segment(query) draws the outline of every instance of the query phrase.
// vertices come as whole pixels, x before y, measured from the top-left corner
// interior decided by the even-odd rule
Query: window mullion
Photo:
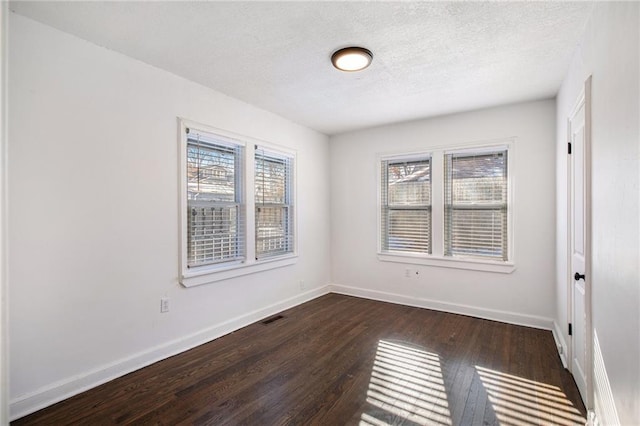
[[[246,228],[245,239],[247,259],[247,263],[251,263],[255,262],[256,256],[255,234],[256,230],[255,215],[255,205],[256,205],[254,184],[255,172],[255,151],[253,146],[249,145],[245,156],[244,167],[244,188],[245,204],[246,208],[245,213],[246,220],[245,225]]]
[[[442,151],[436,151],[432,153],[432,184],[431,189],[432,193],[432,208],[431,212],[432,216],[432,254],[435,256],[443,256],[444,254],[444,168],[444,157]]]

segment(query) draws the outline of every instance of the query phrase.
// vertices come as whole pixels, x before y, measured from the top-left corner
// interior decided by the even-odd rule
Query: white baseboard
[[[457,304],[410,296],[368,289],[335,284],[331,284],[329,287],[330,292],[369,299],[405,305],[464,315],[507,323],[516,325],[520,325],[547,330],[553,330],[553,319],[545,317],[521,314],[513,312],[481,308],[467,305]]]
[[[282,311],[329,293],[329,286],[322,286],[308,291],[282,301],[215,325],[179,339],[174,340],[116,361],[72,378],[49,385],[34,392],[21,396],[10,401],[9,412],[10,420],[14,420],[122,376],[225,335],[253,323]]]
[[[565,340],[564,335],[560,327],[555,320],[553,324],[552,332],[561,361],[564,368],[568,368],[567,360],[566,356],[568,348]]]
[[[610,383],[606,369],[596,329],[594,329],[593,336],[593,369],[594,411],[595,425],[620,425],[620,422],[615,403]]]

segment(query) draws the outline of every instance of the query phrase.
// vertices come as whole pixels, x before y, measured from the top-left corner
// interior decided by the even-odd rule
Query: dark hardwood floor
[[[16,421],[12,425],[118,424],[277,425],[337,425],[350,424],[373,425],[576,425],[585,423],[585,410],[571,376],[561,365],[551,332],[457,315],[333,294],[329,294],[281,313],[283,317],[267,324],[256,323],[221,338],[122,377]]]

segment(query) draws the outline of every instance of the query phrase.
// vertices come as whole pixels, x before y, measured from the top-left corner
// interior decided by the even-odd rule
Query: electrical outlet
[[[160,308],[160,312],[163,313],[169,312],[169,298],[165,297],[166,298],[161,298]]]
[[[305,282],[302,280],[299,281],[299,286],[300,290],[305,290],[306,288]]]
[[[410,268],[406,268],[404,272],[404,277],[410,279],[419,279],[419,270]]]

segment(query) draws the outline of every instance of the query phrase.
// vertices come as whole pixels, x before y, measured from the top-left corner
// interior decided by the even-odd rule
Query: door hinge
[[[570,322],[568,325],[568,335],[571,336],[572,334],[572,325]]]
[[[572,154],[572,146],[571,142],[568,142],[568,154]]]

